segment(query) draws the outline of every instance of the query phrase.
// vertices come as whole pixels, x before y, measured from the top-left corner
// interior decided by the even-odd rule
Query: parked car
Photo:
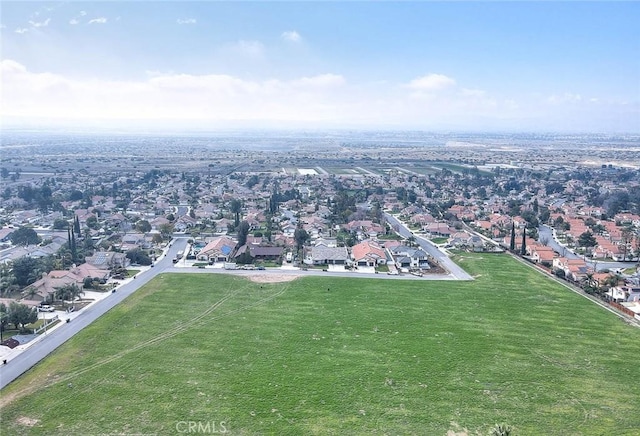
[[[48,305],[43,305],[38,308],[38,310],[41,312],[53,312],[55,309],[52,307]]]

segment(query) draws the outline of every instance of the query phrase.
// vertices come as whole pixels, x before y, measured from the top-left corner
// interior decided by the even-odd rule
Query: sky
[[[56,2],[6,1],[0,2],[0,115],[4,126],[149,126],[202,129],[231,127],[408,129],[427,130],[639,133],[640,126],[640,2],[587,2],[417,1],[409,2],[351,1],[329,2],[115,1],[97,2],[75,1]]]

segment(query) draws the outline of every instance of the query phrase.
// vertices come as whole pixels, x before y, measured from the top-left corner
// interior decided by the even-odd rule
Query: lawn
[[[511,425],[516,435],[638,435],[639,424],[636,362],[640,352],[640,331],[506,255],[463,254],[456,260],[477,279],[471,282],[353,279],[327,276],[302,278],[288,283],[259,284],[235,276],[163,274],[87,328],[2,392],[2,435],[47,434],[177,434],[180,421],[223,424],[229,434],[363,434],[445,435],[448,430],[486,435],[497,422]]]
[[[432,243],[437,244],[443,244],[447,242],[449,238],[445,237],[435,237],[430,239]]]

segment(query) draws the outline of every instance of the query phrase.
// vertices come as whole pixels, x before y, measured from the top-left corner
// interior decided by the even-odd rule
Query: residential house
[[[89,278],[105,281],[109,278],[110,274],[110,270],[106,269],[102,269],[95,266],[87,263],[83,263],[70,269],[70,271],[84,281],[84,279]]]
[[[175,231],[180,232],[184,232],[190,229],[198,224],[198,222],[196,219],[192,218],[188,215],[184,215],[177,219],[177,220],[174,226]]]
[[[550,247],[544,246],[539,244],[535,244],[527,247],[527,250],[530,254],[532,260],[537,263],[552,265],[555,254],[554,250]]]
[[[237,258],[247,253],[255,260],[270,260],[274,261],[280,259],[284,250],[283,246],[268,246],[250,245],[246,244],[241,247],[235,252],[234,257]]]
[[[7,242],[10,240],[11,234],[16,230],[13,228],[1,228],[0,231],[0,242]]]
[[[84,258],[86,263],[101,270],[110,270],[114,268],[127,268],[130,264],[130,260],[127,258],[125,253],[101,251],[98,251],[92,256]]]
[[[325,264],[338,265],[345,265],[349,259],[348,252],[346,247],[337,247],[335,246],[331,247],[321,244],[320,245],[316,245],[311,248],[310,260],[313,265],[321,265]]]
[[[570,259],[563,257],[557,257],[559,258],[554,258],[552,263],[554,268],[563,270],[565,274],[565,277],[576,282],[584,279],[589,271],[588,267],[586,263],[583,259]]]
[[[354,245],[351,249],[351,256],[356,265],[361,266],[374,266],[386,263],[386,255],[384,250],[378,243],[371,240],[366,240]]]
[[[43,277],[25,288],[22,293],[23,297],[29,298],[30,300],[43,301],[51,299],[56,290],[67,285],[75,284],[82,289],[83,283],[83,279],[70,271],[62,270],[52,270],[48,274],[43,273]]]
[[[220,236],[212,239],[206,246],[201,249],[197,255],[197,260],[212,262],[226,262],[230,260],[233,251],[237,243],[232,239],[225,236]]]
[[[409,247],[405,245],[399,245],[389,249],[397,267],[399,268],[422,269],[429,269],[430,267],[428,261],[428,254],[420,248]]]

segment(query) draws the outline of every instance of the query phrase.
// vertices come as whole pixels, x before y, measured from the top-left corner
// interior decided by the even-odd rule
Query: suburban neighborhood
[[[189,245],[173,259],[176,268],[186,267],[208,269],[290,269],[406,277],[443,277],[450,273],[442,261],[451,251],[511,252],[632,316],[640,316],[640,278],[637,268],[640,249],[639,170],[610,164],[576,167],[547,163],[543,157],[500,165],[494,153],[472,149],[461,153],[458,144],[450,152],[472,157],[455,161],[431,161],[434,151],[409,149],[404,160],[381,161],[377,150],[353,149],[359,159],[338,164],[335,153],[315,157],[316,167],[298,167],[289,154],[281,157],[255,152],[261,159],[250,165],[234,165],[229,152],[219,151],[216,162],[187,172],[158,168],[143,170],[111,165],[102,171],[72,171],[67,160],[53,155],[31,164],[29,174],[14,168],[20,156],[4,156],[2,172],[4,188],[1,199],[0,262],[3,329],[9,329],[11,307],[26,306],[34,313],[45,305],[59,312],[79,308],[87,292],[109,292],[142,267],[151,266],[176,237],[188,237]],[[15,319],[14,332],[22,332],[29,323]],[[293,156],[300,161],[309,156],[303,152]]]

